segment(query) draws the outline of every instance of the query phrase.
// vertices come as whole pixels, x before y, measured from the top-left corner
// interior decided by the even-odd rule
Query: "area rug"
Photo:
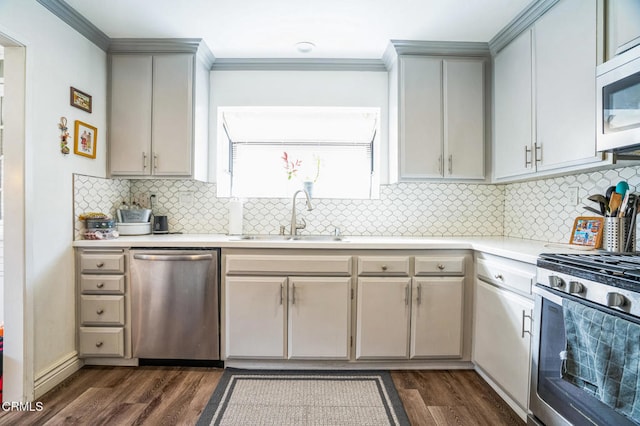
[[[214,425],[352,425],[406,425],[410,424],[390,375],[388,371],[287,371],[226,369],[198,422],[197,426]]]

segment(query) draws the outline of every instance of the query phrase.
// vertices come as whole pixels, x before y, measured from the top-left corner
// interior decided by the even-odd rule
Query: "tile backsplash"
[[[591,214],[583,209],[584,205],[597,206],[586,198],[592,194],[605,192],[607,187],[625,179],[633,192],[640,189],[640,166],[636,166],[509,184],[403,183],[381,186],[380,199],[363,200],[315,199],[313,211],[306,211],[304,202],[299,198],[297,204],[298,218],[304,218],[307,224],[304,233],[325,234],[338,227],[344,235],[413,236],[502,236],[567,243],[574,218]],[[216,184],[185,180],[131,180],[107,179],[76,175],[74,179],[74,203],[76,222],[76,238],[81,238],[82,225],[77,219],[78,214],[87,211],[103,211],[115,216],[115,211],[123,200],[146,203],[152,193],[156,195],[154,214],[168,215],[170,232],[227,234],[229,199],[216,197]],[[244,200],[243,232],[249,234],[278,234],[281,225],[290,226],[291,200],[259,198]]]

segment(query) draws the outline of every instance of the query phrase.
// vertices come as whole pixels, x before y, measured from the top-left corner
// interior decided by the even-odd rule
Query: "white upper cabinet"
[[[481,57],[473,58],[444,57],[410,54],[400,54],[390,69],[390,181],[440,180],[447,179],[483,180],[485,176],[484,168],[485,136],[485,59]]]
[[[595,0],[561,0],[514,40],[496,54],[494,61],[494,114],[493,175],[495,180],[503,180],[529,176],[535,173],[548,174],[552,171],[575,170],[601,160],[603,155],[597,155],[595,136],[595,69],[597,61],[597,5]]]
[[[154,44],[150,49],[140,49],[137,43],[146,43],[142,41],[120,47],[110,54],[111,76],[110,80],[109,155],[109,169],[112,177],[175,177],[207,180],[208,114],[201,111],[208,111],[208,73],[211,66],[194,51],[183,53],[163,53],[161,44]],[[159,49],[160,53],[145,51]]]

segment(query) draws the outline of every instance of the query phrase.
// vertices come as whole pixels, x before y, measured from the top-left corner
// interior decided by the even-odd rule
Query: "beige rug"
[[[197,425],[354,425],[410,425],[389,373],[384,371],[255,371],[227,369],[199,420]]]

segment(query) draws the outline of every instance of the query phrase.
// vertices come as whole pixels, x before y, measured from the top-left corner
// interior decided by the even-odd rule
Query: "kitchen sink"
[[[242,235],[229,238],[232,240],[249,241],[346,241],[342,236],[328,235],[298,235],[294,236],[288,235],[262,235],[251,234],[247,235]]]

